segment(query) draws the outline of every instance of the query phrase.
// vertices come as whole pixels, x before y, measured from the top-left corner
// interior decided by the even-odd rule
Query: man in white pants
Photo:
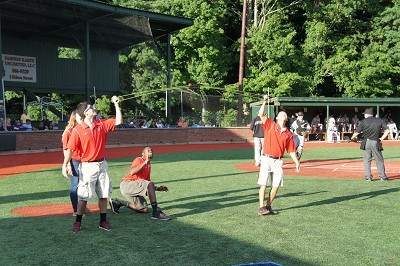
[[[260,166],[261,162],[261,156],[263,153],[264,133],[262,125],[262,122],[259,116],[256,116],[252,121],[250,125],[250,129],[251,129],[253,133],[254,149],[254,154],[255,166]]]

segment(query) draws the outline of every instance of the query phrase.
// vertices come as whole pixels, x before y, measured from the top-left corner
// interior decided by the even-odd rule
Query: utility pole
[[[246,24],[246,22],[247,1],[245,0],[244,0],[243,3],[242,19],[241,38],[240,55],[239,70],[238,91],[238,111],[237,122],[238,126],[241,126],[243,122],[243,85],[244,69],[245,47]]]

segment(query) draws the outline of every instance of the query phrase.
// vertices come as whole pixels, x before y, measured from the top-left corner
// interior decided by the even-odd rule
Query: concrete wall
[[[248,142],[252,141],[252,133],[250,129],[245,127],[239,128],[205,128],[189,128],[183,129],[179,128],[151,129],[118,129],[108,134],[107,145],[114,145],[167,144],[175,144],[211,142]],[[61,149],[61,136],[64,131],[58,130],[52,131],[42,131],[20,132],[7,132],[7,134],[15,134],[16,138],[16,151],[29,150],[52,149]]]

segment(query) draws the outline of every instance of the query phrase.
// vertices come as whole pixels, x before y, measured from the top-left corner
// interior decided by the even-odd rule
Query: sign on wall
[[[2,57],[5,72],[4,81],[23,82],[31,82],[36,83],[36,58],[34,57],[23,56],[15,55],[3,54]]]

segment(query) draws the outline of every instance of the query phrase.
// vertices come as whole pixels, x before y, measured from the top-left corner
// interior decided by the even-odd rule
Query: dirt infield
[[[333,160],[327,161],[317,160],[301,161],[301,169],[299,173],[294,173],[294,163],[289,161],[284,163],[284,174],[289,175],[293,175],[309,177],[339,178],[358,178],[363,179],[363,161],[357,161]],[[396,162],[386,161],[385,163],[386,173],[389,179],[400,179],[400,162]],[[244,171],[255,172],[259,172],[259,167],[254,166],[254,162],[250,162],[236,165],[236,168]],[[372,173],[375,179],[379,177],[373,161],[372,163]]]
[[[49,151],[45,152],[20,154],[12,154],[0,155],[0,178],[4,178],[12,175],[47,169],[56,167],[60,167],[60,174],[61,172],[61,165],[63,161],[63,153],[60,151]],[[159,154],[179,152],[202,151],[211,150],[221,150],[253,147],[251,143],[225,143],[223,144],[195,144],[175,145],[151,146],[155,153]],[[139,156],[144,146],[136,146],[132,147],[112,147],[106,149],[106,158],[111,159],[133,157]]]
[[[284,162],[284,173],[287,175],[296,175],[308,177],[340,178],[363,178],[363,166],[362,157],[361,159],[356,161],[340,160],[310,160],[301,162],[301,170],[298,174],[294,172],[294,163],[290,161]],[[339,143],[330,143],[319,141],[315,142],[308,142],[305,146],[305,150],[315,148],[342,147],[346,147],[359,148],[359,143],[349,143],[345,142]],[[386,173],[389,179],[400,179],[400,162],[385,161],[385,165]],[[258,172],[259,168],[254,165],[254,162],[246,162],[248,163],[239,164],[235,166],[238,169],[245,171]],[[394,141],[385,141],[383,146],[400,146],[400,142]],[[377,169],[376,171],[375,161],[372,161],[372,173],[374,178],[378,178]]]
[[[0,154],[0,178],[5,178],[14,175],[33,171],[37,171],[57,167],[61,167],[63,156],[61,151],[49,151],[45,152],[20,154]],[[313,177],[342,178],[363,178],[363,168],[362,161],[326,160],[302,161],[300,173],[294,173],[294,164],[290,162],[285,162],[284,167],[285,174]],[[252,148],[252,143],[221,143],[217,144],[195,144],[151,146],[157,154],[167,153],[197,151],[218,150],[223,150],[245,148]],[[13,214],[24,216],[63,216],[72,215],[71,204],[62,204],[49,204],[34,206],[27,206],[12,210]],[[107,148],[106,153],[108,159],[135,157],[139,155],[144,146],[136,146],[132,147],[115,147]],[[337,143],[315,142],[310,142],[306,144],[305,149],[325,147],[359,147],[358,143]],[[400,179],[400,162],[389,162],[385,162],[387,176],[391,179]],[[257,168],[252,161],[236,165],[235,168],[245,171],[254,172],[258,172],[260,168]],[[400,146],[400,142],[389,141],[384,143],[384,146]],[[98,206],[94,204],[88,204],[91,212],[98,212]],[[373,163],[373,173],[377,178],[376,169]],[[66,188],[66,196],[68,192]]]

